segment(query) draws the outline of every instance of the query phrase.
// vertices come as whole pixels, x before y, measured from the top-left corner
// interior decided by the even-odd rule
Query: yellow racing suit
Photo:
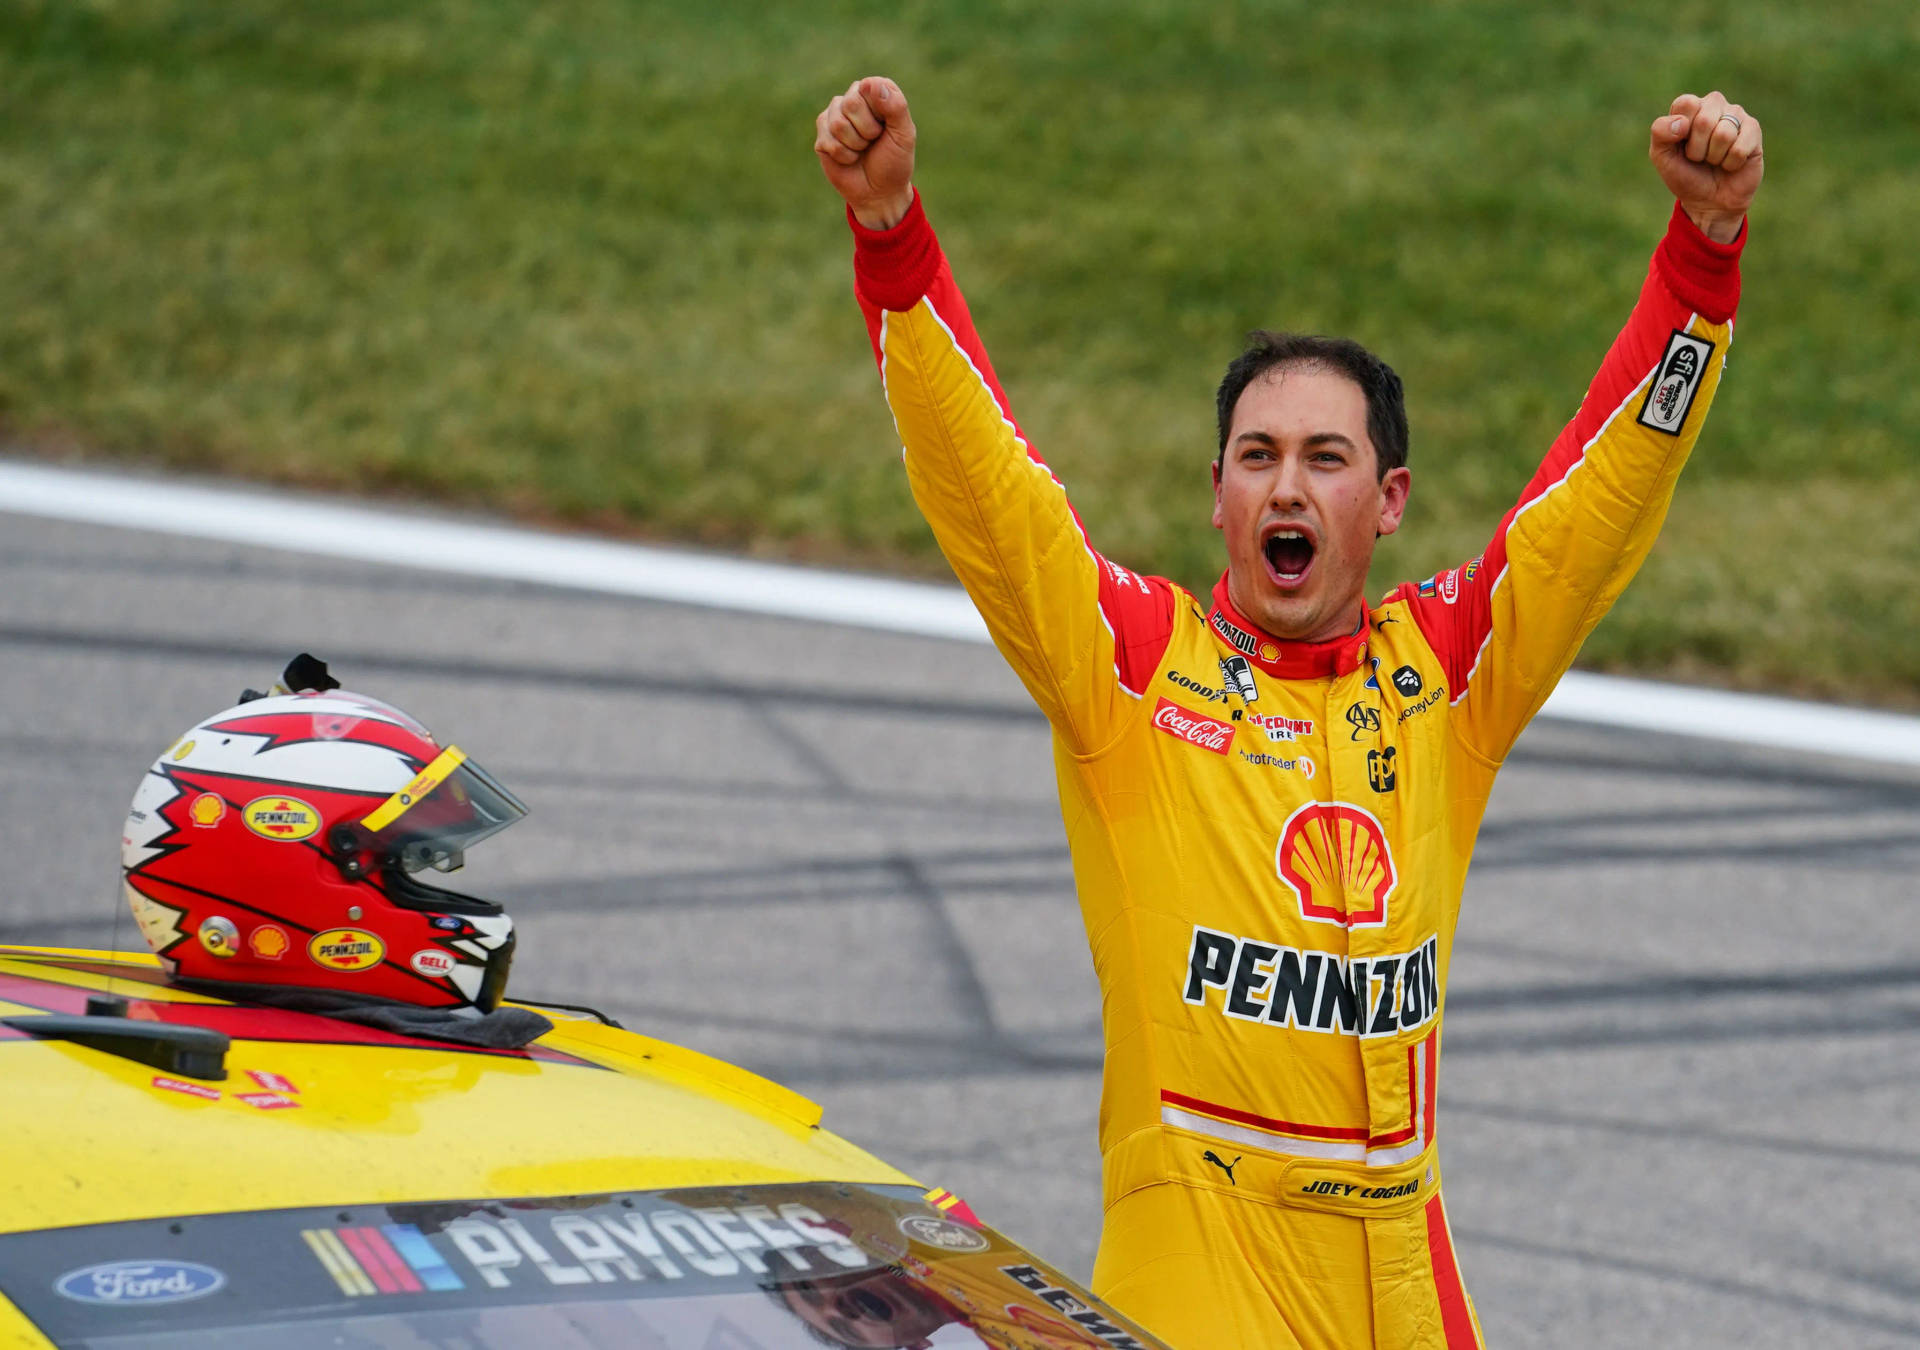
[[[1435,1144],[1436,1086],[1451,946],[1466,869],[1494,776],[1509,748],[1648,553],[1722,373],[1738,296],[1740,247],[1710,242],[1677,208],[1632,313],[1568,425],[1478,558],[1389,594],[1347,638],[1307,645],[1266,634],[1229,604],[1224,579],[1207,598],[1109,561],[1092,548],[1062,487],[1016,423],[919,200],[892,230],[855,229],[855,279],[917,502],[1000,649],[1051,722],[1058,787],[1091,954],[1101,984],[1106,1052],[1100,1128],[1106,1213],[1093,1289],[1180,1349],[1478,1347],[1482,1342],[1448,1236]]]

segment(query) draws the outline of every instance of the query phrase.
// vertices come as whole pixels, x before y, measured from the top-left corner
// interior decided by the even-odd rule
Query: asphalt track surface
[[[508,901],[523,932],[513,991],[598,1004],[630,1025],[738,1061],[816,1096],[831,1127],[970,1201],[992,1222],[1085,1277],[1098,1233],[1098,1005],[1055,804],[1046,730],[991,648],[10,516],[0,509],[0,941],[136,945],[130,920],[117,923],[117,829],[143,767],[183,729],[310,648],[356,688],[397,702],[467,749],[531,803],[531,818],[478,850],[459,884]],[[1920,772],[1544,721],[1523,738],[1496,790],[1466,898],[1452,975],[1440,1114],[1448,1199],[1465,1275],[1496,1347],[1920,1345]]]

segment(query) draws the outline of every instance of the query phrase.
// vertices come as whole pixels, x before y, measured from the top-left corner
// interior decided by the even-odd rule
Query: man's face
[[[1375,450],[1368,434],[1366,399],[1359,385],[1341,373],[1298,365],[1266,371],[1244,390],[1235,408],[1223,457],[1215,472],[1214,526],[1224,532],[1229,561],[1228,595],[1239,611],[1270,634],[1293,641],[1324,641],[1354,632],[1358,628],[1365,581],[1376,538],[1397,530],[1410,488],[1410,472],[1403,466],[1377,477]]]

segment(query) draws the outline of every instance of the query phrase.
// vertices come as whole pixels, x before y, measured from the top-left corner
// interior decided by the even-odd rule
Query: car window
[[[60,1347],[243,1350],[494,1350],[644,1347],[650,1350],[810,1350],[816,1347],[1049,1350],[1162,1345],[995,1231],[935,1209],[913,1188],[809,1183],[528,1199],[249,1212],[59,1229],[0,1237],[0,1289]]]

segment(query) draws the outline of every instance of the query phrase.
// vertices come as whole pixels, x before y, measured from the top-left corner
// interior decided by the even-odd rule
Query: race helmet
[[[456,746],[441,744],[423,725],[390,704],[341,689],[317,660],[302,655],[272,694],[255,694],[191,728],[153,762],[134,795],[121,839],[125,895],[143,935],[174,978],[216,983],[245,997],[245,986],[309,989],[366,995],[427,1007],[492,1012],[502,997],[515,943],[512,923],[499,904],[427,884],[420,874],[460,868],[465,850],[525,816],[523,804]]]

